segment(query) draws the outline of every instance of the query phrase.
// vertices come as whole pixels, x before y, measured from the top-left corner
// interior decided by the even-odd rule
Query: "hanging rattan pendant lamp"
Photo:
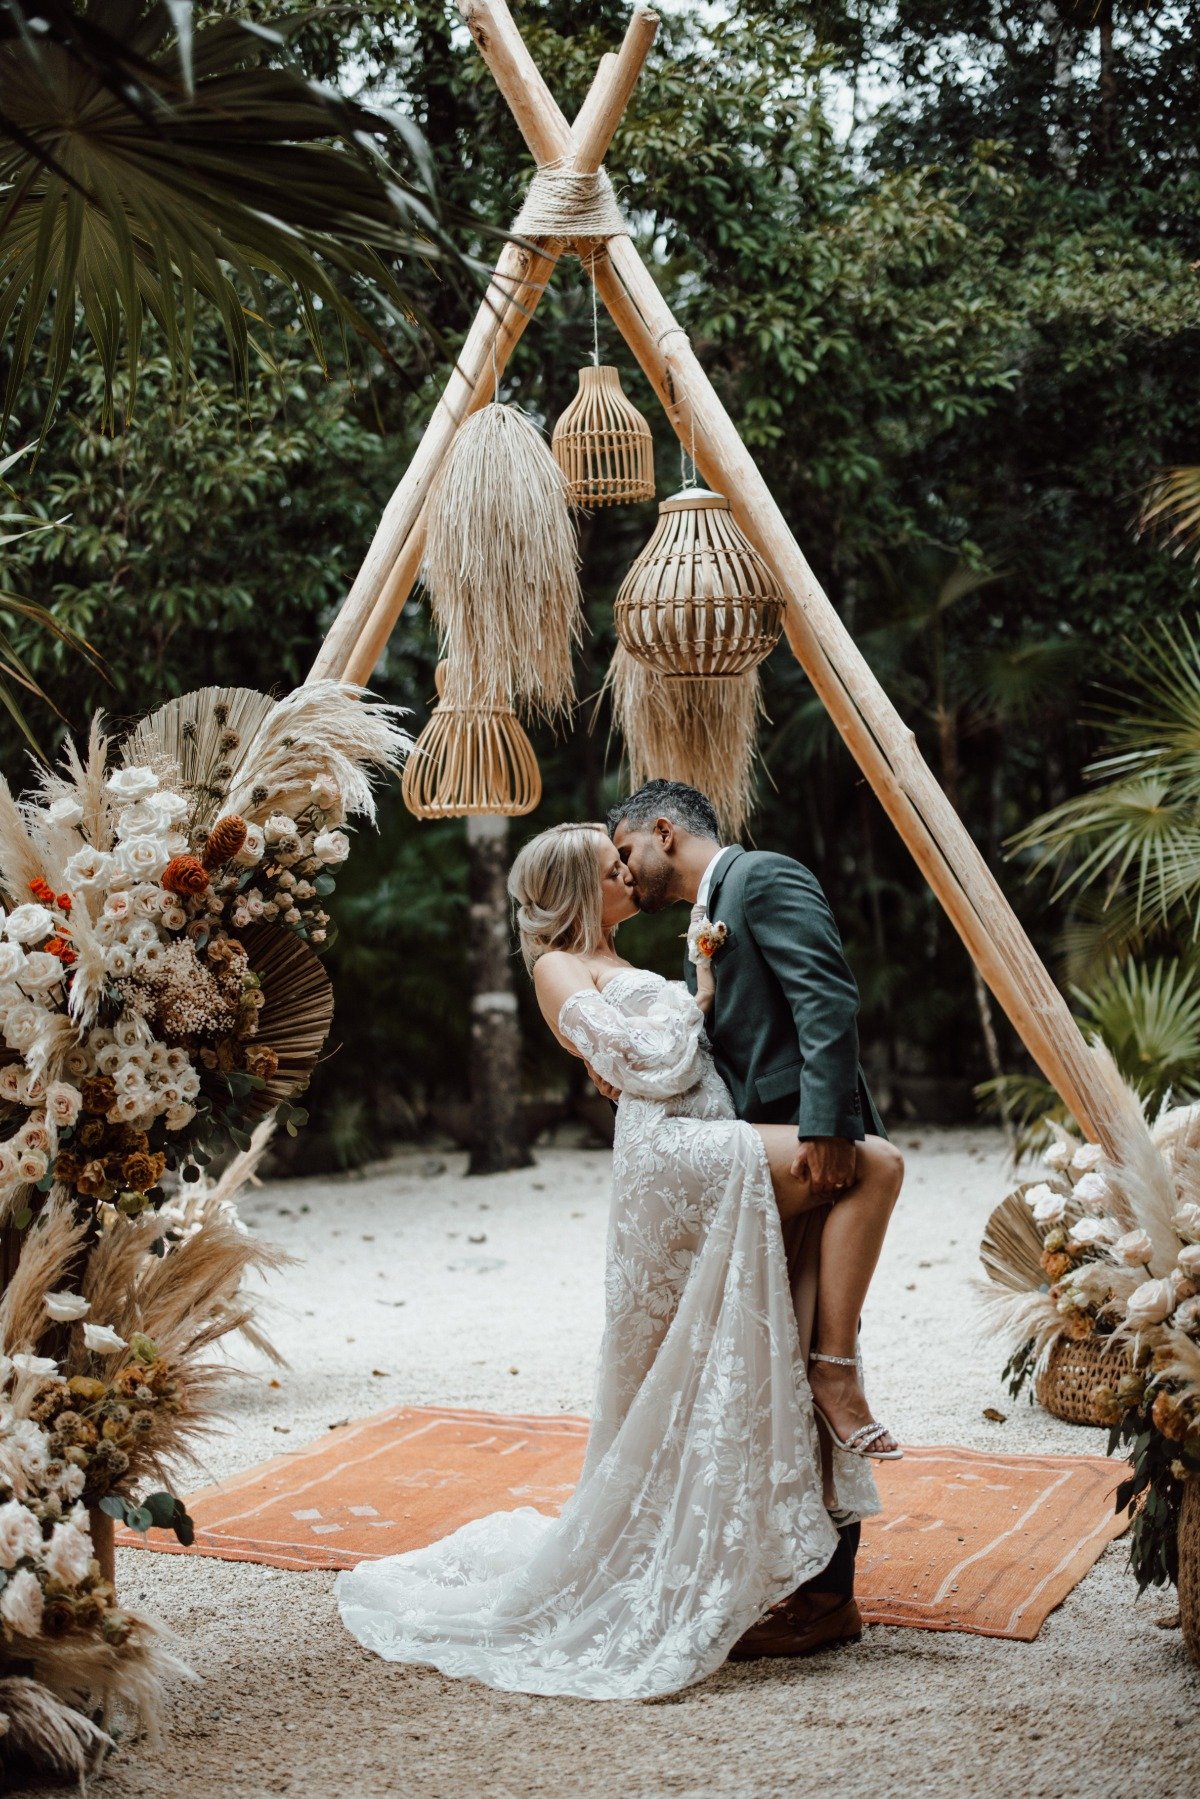
[[[703,489],[687,488],[661,503],[653,535],[626,575],[615,600],[615,621],[619,638],[632,656],[663,675],[684,678],[731,677],[752,669],[770,653],[782,632],[785,599],[773,572],[736,524],[725,496]]]
[[[571,506],[587,509],[646,501],[655,497],[653,437],[648,424],[623,392],[619,370],[612,364],[582,367],[577,394],[554,428],[551,453],[567,481]]]
[[[473,698],[466,674],[442,661],[435,672],[439,703],[406,760],[401,792],[407,809],[421,819],[444,819],[477,815],[522,816],[534,810],[541,800],[542,782],[534,751],[515,713],[508,707]]]

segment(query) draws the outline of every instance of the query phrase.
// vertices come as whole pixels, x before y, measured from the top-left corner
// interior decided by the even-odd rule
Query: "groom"
[[[808,869],[786,856],[722,846],[715,811],[704,793],[679,782],[653,779],[609,813],[608,832],[632,876],[639,909],[655,913],[676,902],[690,902],[727,926],[727,938],[712,960],[716,996],[706,1021],[716,1067],[730,1090],[738,1117],[757,1123],[793,1123],[799,1133],[793,1175],[809,1172],[815,1197],[832,1203],[855,1179],[855,1144],[868,1133],[887,1137],[858,1062],[858,988],[845,961],[836,925],[820,885]],[[805,1653],[857,1635],[862,1623],[853,1596],[858,1522],[839,1528],[839,1545],[828,1565],[744,1636],[733,1652],[739,1656]],[[695,991],[695,969],[685,962],[685,979]],[[818,1229],[825,1213],[808,1214],[809,1225]]]

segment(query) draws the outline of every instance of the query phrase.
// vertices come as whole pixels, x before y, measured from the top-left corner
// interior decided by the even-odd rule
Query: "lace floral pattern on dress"
[[[606,1308],[585,1462],[578,1486],[557,1519],[525,1507],[473,1521],[428,1548],[361,1564],[335,1583],[343,1620],[359,1641],[391,1660],[425,1663],[502,1688],[604,1699],[638,1699],[669,1693],[706,1676],[768,1606],[826,1565],[837,1540],[823,1503],[819,1446],[800,1350],[782,1236],[761,1138],[733,1116],[730,1095],[711,1064],[700,1011],[684,986],[643,970],[623,970],[603,990],[572,995],[561,1009],[560,1030],[622,1095],[618,1106],[606,1264]],[[837,1457],[838,1503],[860,1516],[878,1509],[873,1480],[861,1459]]]

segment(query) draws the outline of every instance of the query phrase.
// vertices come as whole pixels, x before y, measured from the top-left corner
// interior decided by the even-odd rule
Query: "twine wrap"
[[[628,232],[606,170],[584,173],[547,166],[535,173],[511,230],[512,236],[539,239],[605,239]]]

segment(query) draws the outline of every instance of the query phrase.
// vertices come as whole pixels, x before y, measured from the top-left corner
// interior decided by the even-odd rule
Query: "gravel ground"
[[[624,1799],[806,1799],[833,1787],[842,1799],[864,1794],[1165,1799],[1194,1789],[1199,1674],[1186,1659],[1179,1633],[1155,1624],[1173,1605],[1160,1593],[1138,1602],[1118,1541],[1029,1645],[947,1633],[872,1627],[859,1645],[797,1663],[736,1664],[665,1702],[603,1703],[507,1694],[371,1658],[341,1628],[331,1596],[333,1576],[122,1550],[117,1580],[124,1599],[168,1622],[200,1683],[173,1691],[163,1741],[124,1745],[94,1784],[103,1799],[251,1799],[274,1793],[321,1799],[591,1798],[617,1793]],[[600,1324],[609,1155],[596,1150],[548,1149],[523,1173],[466,1181],[461,1157],[413,1152],[358,1177],[268,1183],[245,1198],[245,1219],[302,1259],[274,1288],[273,1333],[291,1366],[235,1384],[226,1435],[211,1444],[200,1484],[316,1438],[332,1423],[396,1403],[440,1403],[518,1411],[587,1411]],[[1025,1451],[1103,1453],[1103,1433],[1063,1425],[1002,1391],[995,1346],[978,1342],[969,1279],[984,1217],[1009,1184],[1003,1143],[992,1131],[903,1131],[908,1177],[863,1328],[873,1402],[906,1441]],[[1008,1413],[1002,1426],[982,1417],[986,1405]]]

